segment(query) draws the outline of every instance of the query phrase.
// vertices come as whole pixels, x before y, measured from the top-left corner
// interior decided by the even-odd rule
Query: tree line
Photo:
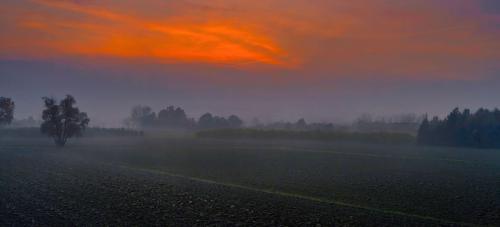
[[[369,114],[364,114],[355,120],[352,127],[355,131],[362,132],[381,132],[379,131],[405,133],[414,134],[418,129],[425,116],[423,115],[418,115],[411,113],[407,114],[400,114],[389,116],[373,116]]]
[[[492,110],[481,108],[473,113],[467,108],[462,111],[458,108],[456,108],[443,119],[439,119],[438,117],[434,117],[429,121],[426,116],[419,127],[417,139],[418,144],[425,145],[455,146],[466,147],[489,148],[500,148],[500,110],[496,108]]]
[[[212,113],[206,113],[197,119],[192,118],[187,116],[186,112],[181,107],[169,106],[161,110],[157,113],[153,111],[151,107],[147,106],[139,106],[132,107],[131,115],[125,120],[125,124],[129,127],[132,127],[146,129],[162,128],[179,129],[205,129],[228,128],[238,128],[242,127],[244,122],[237,115],[231,115],[227,118],[211,114]]]
[[[417,143],[421,145],[434,145],[489,148],[500,148],[500,109],[490,110],[482,107],[473,113],[468,109],[461,110],[457,107],[443,119],[434,116],[430,121],[426,115],[418,128]],[[161,110],[157,114],[148,106],[136,106],[131,110],[131,115],[126,122],[129,126],[144,128],[168,128],[191,129],[232,129],[241,128],[244,122],[237,115],[231,115],[227,118],[207,113],[196,119],[188,117],[185,111],[179,107],[169,106]],[[64,146],[69,138],[82,135],[90,121],[86,113],[80,111],[73,96],[69,95],[59,101],[54,98],[43,97],[43,107],[40,131],[44,134],[52,138],[57,146]],[[282,122],[259,127],[275,129],[294,129],[302,130],[315,129],[315,131],[327,131],[335,128],[329,123],[318,123],[308,124],[303,118],[294,123]],[[10,98],[0,97],[0,127],[8,125],[14,120],[15,103]]]
[[[324,130],[298,130],[276,129],[248,128],[242,128],[238,129],[223,129],[203,130],[196,133],[196,137],[205,138],[232,139],[257,139],[272,140],[276,139],[291,140],[309,140],[355,142],[367,143],[384,144],[397,144],[404,145],[415,144],[415,137],[409,134],[401,133],[377,132],[368,133],[332,131]]]
[[[258,119],[254,119],[253,127],[258,129],[275,130],[283,130],[306,131],[329,131],[340,130],[341,128],[331,123],[317,123],[319,122],[311,123],[307,122],[304,118],[301,118],[294,122],[281,121],[268,123],[269,124],[262,124]]]

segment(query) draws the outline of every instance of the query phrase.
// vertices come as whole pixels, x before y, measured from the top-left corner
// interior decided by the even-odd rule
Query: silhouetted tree
[[[205,113],[199,118],[198,123],[198,127],[203,128],[201,129],[205,129],[214,128],[215,126],[215,121],[213,115],[209,113]]]
[[[161,110],[158,114],[158,123],[160,127],[179,128],[189,128],[193,126],[193,119],[189,119],[183,109],[179,107],[170,106],[165,109]]]
[[[441,120],[435,116],[429,123],[426,118],[422,123],[419,130],[417,140],[419,144],[430,145],[462,146],[471,147],[494,148],[500,148],[500,110],[496,109],[492,111],[482,108],[478,109],[473,115],[468,109],[461,111],[456,107],[445,119]]]
[[[228,122],[230,127],[233,128],[239,128],[243,125],[243,121],[237,116],[235,115],[231,115],[230,117],[229,115]]]
[[[198,127],[202,129],[214,129],[219,128],[217,129],[226,128],[238,128],[242,126],[243,122],[239,117],[235,115],[231,115],[228,119],[219,116],[215,116],[209,113],[206,113],[199,118],[198,123]]]
[[[417,143],[420,144],[425,144],[429,143],[429,138],[428,138],[430,131],[430,124],[426,116],[422,122],[419,128],[418,133]]]
[[[149,106],[140,106],[140,105],[133,108],[131,112],[131,116],[124,121],[124,124],[130,127],[153,128],[162,128],[185,129],[193,129],[197,128],[204,129],[227,128],[238,128],[243,125],[243,121],[236,115],[232,115],[228,118],[213,115],[210,113],[205,113],[197,121],[193,118],[189,118],[184,110],[179,107],[169,106],[166,108],[159,111],[156,115]]]
[[[0,97],[0,127],[3,126],[10,124],[12,122],[14,114],[15,104],[10,98]]]
[[[45,108],[42,114],[43,121],[41,125],[41,132],[53,138],[57,146],[64,146],[69,138],[76,136],[81,136],[88,124],[90,120],[85,112],[81,112],[76,106],[75,108],[76,100],[71,95],[67,95],[65,99],[61,100],[58,105],[54,98],[43,97]]]

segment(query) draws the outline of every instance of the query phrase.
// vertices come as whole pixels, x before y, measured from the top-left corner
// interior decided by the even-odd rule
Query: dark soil
[[[202,182],[181,177],[177,177],[92,161],[70,152],[61,151],[41,152],[30,152],[21,148],[17,151],[0,148],[0,226],[131,226],[161,226],[279,226],[403,226],[458,225],[430,219],[387,213],[365,209],[348,207],[291,197]]]

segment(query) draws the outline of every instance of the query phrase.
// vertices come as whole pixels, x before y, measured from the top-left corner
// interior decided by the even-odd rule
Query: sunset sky
[[[146,104],[158,109],[172,104],[183,106],[194,118],[207,111],[218,114],[236,113],[247,119],[258,117],[263,120],[293,120],[303,116],[313,121],[348,121],[363,113],[382,115],[413,112],[418,113],[442,114],[455,106],[475,108],[480,106],[500,108],[500,1],[496,0],[265,0],[216,0],[212,1],[192,0],[4,0],[0,6],[0,95],[13,97],[17,103],[19,117],[38,116],[42,96],[73,94],[93,119],[95,124],[116,125],[127,115],[130,107],[136,104]]]

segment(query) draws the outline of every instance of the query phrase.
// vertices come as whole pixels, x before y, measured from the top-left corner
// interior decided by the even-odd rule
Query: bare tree
[[[76,107],[74,107],[76,100],[71,95],[67,95],[65,99],[61,100],[58,105],[57,102],[54,98],[43,97],[45,108],[42,114],[43,122],[41,126],[41,132],[53,138],[56,145],[63,147],[69,138],[76,136],[81,136],[90,121],[86,113],[82,112]]]

